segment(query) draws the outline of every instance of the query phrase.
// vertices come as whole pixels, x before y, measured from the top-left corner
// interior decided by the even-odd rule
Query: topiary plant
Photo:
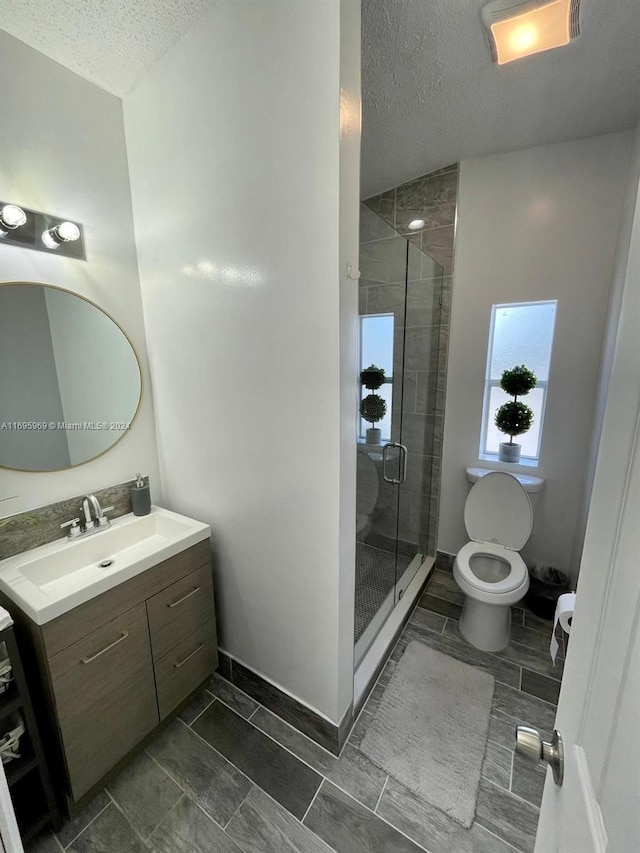
[[[387,409],[386,401],[379,395],[371,393],[362,399],[360,405],[360,413],[364,420],[365,420],[373,425],[383,419],[386,413]]]
[[[385,373],[384,369],[378,367],[373,364],[367,368],[363,369],[360,374],[361,383],[369,390],[377,390],[384,383],[385,377]]]
[[[499,458],[503,461],[518,462],[520,458],[520,447],[513,442],[513,437],[526,433],[534,423],[534,414],[531,408],[516,398],[527,394],[537,385],[537,376],[523,364],[501,373],[500,388],[515,399],[502,405],[495,414],[495,425],[500,431],[509,436],[508,444],[501,444]]]
[[[519,365],[509,370],[505,370],[501,377],[500,386],[507,394],[516,398],[527,394],[537,385],[537,378],[535,374],[524,365]]]
[[[509,444],[513,444],[513,437],[523,434],[531,428],[534,418],[534,414],[531,408],[525,404],[519,401],[510,401],[499,408],[495,417],[495,424],[500,431],[510,436],[510,440]]]

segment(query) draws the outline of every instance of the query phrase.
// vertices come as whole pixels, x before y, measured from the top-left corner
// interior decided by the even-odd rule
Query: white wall
[[[340,545],[339,630],[339,688],[338,707],[342,709],[350,704],[353,694],[354,651],[356,487],[357,416],[360,390],[358,381],[359,351],[359,328],[358,281],[348,277],[349,265],[354,270],[358,268],[359,250],[361,106],[361,51],[360,47],[361,13],[360,0],[340,0],[340,221],[339,243],[340,269]]]
[[[160,459],[167,505],[209,521],[213,530],[221,646],[236,658],[337,723],[351,698],[338,662],[347,624],[340,610],[340,427],[339,157],[340,7],[338,0],[302,4],[296,0],[221,0],[201,19],[196,29],[150,71],[124,104],[138,250],[157,418]],[[351,31],[351,51],[359,50],[359,31]]]
[[[134,239],[121,101],[0,30],[0,52],[6,72],[0,95],[3,135],[0,162],[0,199],[41,211],[64,216],[84,223],[87,262],[10,246],[0,246],[0,279],[55,284],[89,298],[115,317],[133,341],[146,370],[146,349]],[[139,416],[129,435],[104,457],[64,472],[44,473],[22,473],[0,469],[0,498],[18,496],[0,503],[0,517],[130,479],[138,469],[150,474],[155,501],[160,499],[151,395],[145,375],[146,390]],[[99,384],[101,371],[108,368],[109,353],[97,349],[86,354],[95,364],[95,381]]]
[[[462,518],[467,489],[464,467],[477,464],[490,309],[493,303],[555,299],[559,300],[540,463],[537,469],[495,465],[544,477],[547,483],[538,503],[531,540],[522,552],[526,561],[540,560],[575,573],[572,557],[585,481],[608,304],[629,160],[631,133],[627,132],[461,162],[443,458],[443,471],[438,548],[453,554],[468,540]]]

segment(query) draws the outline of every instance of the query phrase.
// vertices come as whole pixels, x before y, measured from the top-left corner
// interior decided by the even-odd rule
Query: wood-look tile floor
[[[436,571],[374,688],[339,759],[335,757],[216,674],[199,697],[144,752],[79,815],[55,835],[44,835],[28,848],[27,853],[249,853],[503,853],[532,852],[545,773],[520,761],[513,753],[514,728],[519,722],[538,727],[548,736],[553,725],[563,663],[553,669],[548,652],[550,624],[516,608],[510,646],[499,654],[482,653],[468,645],[457,630],[462,598],[450,572]],[[415,640],[492,673],[497,680],[475,821],[468,831],[417,797],[373,764],[357,747],[401,655],[409,641]]]

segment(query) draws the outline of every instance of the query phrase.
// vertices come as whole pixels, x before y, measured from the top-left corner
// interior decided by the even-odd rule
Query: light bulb
[[[411,230],[417,230],[422,228],[426,225],[425,220],[421,219],[416,219],[409,222],[408,227]]]
[[[0,212],[0,233],[5,234],[22,226],[27,222],[27,216],[23,209],[13,204],[8,204],[3,206]]]
[[[510,43],[514,52],[524,53],[530,50],[534,47],[538,39],[538,32],[536,27],[531,24],[527,24],[519,27],[511,34]]]
[[[50,249],[55,249],[63,243],[72,242],[79,239],[80,235],[80,230],[76,224],[68,221],[65,221],[42,233],[42,240],[45,246]]]

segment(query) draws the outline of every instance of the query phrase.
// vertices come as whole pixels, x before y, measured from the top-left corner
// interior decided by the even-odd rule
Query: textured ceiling
[[[582,0],[580,37],[565,48],[527,58],[500,68],[491,64],[478,13],[487,0],[362,0],[363,36],[363,107],[362,194],[365,198],[417,176],[465,158],[604,133],[631,127],[640,115],[640,0]],[[198,19],[214,0],[0,0],[0,26],[11,34],[117,96],[127,93],[147,69],[194,27]]]
[[[120,96],[129,91],[146,70],[192,29],[200,16],[216,0],[0,0],[0,25],[4,30],[106,90]]]
[[[566,47],[520,60],[501,68],[491,63],[478,13],[487,0],[362,0],[363,32],[363,115],[362,194],[364,198],[461,159],[611,132],[632,127],[640,115],[640,0],[581,0],[581,36]]]

